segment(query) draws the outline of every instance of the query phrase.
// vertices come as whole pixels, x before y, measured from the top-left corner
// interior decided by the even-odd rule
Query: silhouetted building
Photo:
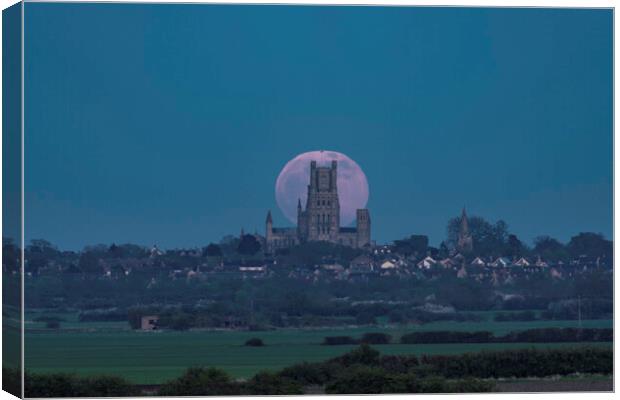
[[[463,208],[460,222],[460,226],[458,239],[457,244],[457,251],[464,253],[471,253],[473,249],[473,240],[471,235],[469,231],[468,222],[467,216],[465,208]]]
[[[297,227],[293,228],[274,228],[270,210],[266,220],[266,233],[265,237],[267,250],[272,251],[293,246],[301,243],[313,241],[324,241],[352,247],[360,248],[370,244],[371,236],[370,217],[368,209],[357,209],[356,214],[356,227],[340,227],[340,207],[337,183],[337,161],[332,161],[331,166],[317,166],[316,161],[311,161],[310,170],[310,179],[305,211],[298,200]]]

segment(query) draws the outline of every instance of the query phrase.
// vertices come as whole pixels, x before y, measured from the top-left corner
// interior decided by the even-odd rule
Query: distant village
[[[166,279],[175,280],[207,279],[214,275],[237,275],[245,279],[266,279],[276,271],[288,271],[289,276],[310,281],[327,280],[357,281],[389,276],[431,279],[439,275],[452,275],[457,278],[491,282],[495,285],[508,284],[517,277],[533,274],[542,274],[553,279],[565,279],[589,270],[612,270],[611,242],[598,238],[610,248],[608,252],[591,252],[554,259],[546,258],[535,249],[527,251],[528,255],[509,254],[494,256],[477,254],[466,213],[465,209],[458,220],[459,230],[454,249],[443,251],[423,243],[421,251],[402,246],[402,241],[386,244],[368,243],[360,249],[321,241],[302,243],[287,249],[265,251],[266,244],[265,237],[258,234],[247,234],[242,231],[238,237],[230,236],[224,238],[220,244],[211,244],[204,248],[162,250],[155,245],[150,249],[135,245],[102,245],[86,247],[82,252],[61,251],[45,240],[35,240],[26,248],[25,271],[28,278],[57,273],[98,275],[102,279],[118,280],[138,271],[167,271]],[[15,249],[16,259],[4,258],[3,269],[17,274],[19,255]],[[12,243],[5,242],[5,251],[10,255]],[[158,278],[153,277],[147,288],[153,285],[162,276],[158,273]],[[301,250],[292,256],[296,249]]]

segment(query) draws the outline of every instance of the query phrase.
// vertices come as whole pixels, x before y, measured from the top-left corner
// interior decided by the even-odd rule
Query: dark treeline
[[[417,332],[409,333],[402,336],[400,342],[404,344],[458,343],[548,343],[571,342],[613,342],[613,329],[607,329],[589,328],[585,329],[573,328],[540,328],[514,332],[499,336],[494,336],[491,332],[485,331],[471,332],[449,331],[439,331]]]
[[[401,336],[400,344],[435,344],[458,343],[550,343],[573,342],[613,342],[613,329],[585,328],[538,328],[512,332],[499,336],[494,336],[492,332],[484,331],[469,332],[465,331],[424,331],[408,333]],[[392,343],[392,339],[390,335],[383,333],[366,333],[359,339],[348,336],[329,336],[324,338],[323,345],[385,344]]]
[[[480,316],[471,311],[499,310],[505,313],[497,316],[497,320],[566,320],[611,318],[613,312],[612,281],[608,273],[596,271],[564,280],[553,280],[533,275],[515,280],[510,286],[499,288],[487,282],[460,279],[447,275],[437,275],[432,281],[413,278],[385,277],[363,281],[320,281],[312,282],[292,276],[290,269],[282,268],[267,279],[245,279],[241,276],[213,275],[203,280],[170,279],[167,273],[154,271],[133,273],[129,276],[118,280],[109,280],[77,274],[62,277],[46,276],[26,281],[26,307],[79,311],[79,321],[134,321],[133,317],[154,313],[160,315],[160,327],[164,329],[223,328],[233,325],[243,328],[256,329],[350,325],[374,325],[381,316],[393,324],[423,323],[451,320],[456,321],[481,321]],[[428,302],[452,309],[440,312],[424,308]],[[509,291],[511,296],[503,296],[501,291]],[[373,300],[367,301],[371,292]]]
[[[539,350],[531,349],[492,351],[445,356],[408,356],[382,355],[376,350],[365,344],[352,351],[323,362],[297,364],[276,372],[260,372],[244,382],[236,381],[223,371],[216,368],[191,367],[181,376],[160,385],[156,394],[170,396],[274,395],[293,394],[302,394],[307,386],[316,385],[323,387],[326,393],[341,394],[487,392],[494,390],[494,382],[486,379],[545,377],[580,373],[610,375],[613,370],[613,351],[609,349],[588,348]],[[26,373],[25,390],[27,397],[81,397],[134,396],[138,394],[138,388],[122,378],[112,377],[97,377],[83,378],[68,374],[38,374]],[[3,369],[3,380],[5,385],[18,384],[19,374],[17,370]]]

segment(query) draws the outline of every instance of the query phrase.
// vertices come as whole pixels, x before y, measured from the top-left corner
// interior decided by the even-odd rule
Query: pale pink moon
[[[367,178],[358,164],[346,155],[335,151],[312,151],[297,155],[284,166],[276,181],[275,192],[277,204],[282,212],[288,220],[295,224],[297,223],[297,209],[298,199],[301,199],[302,208],[306,207],[307,192],[310,176],[310,161],[316,161],[318,166],[330,166],[332,160],[337,160],[337,180],[340,208],[340,219],[342,227],[352,223],[356,217],[356,210],[365,208],[369,198],[369,188]]]

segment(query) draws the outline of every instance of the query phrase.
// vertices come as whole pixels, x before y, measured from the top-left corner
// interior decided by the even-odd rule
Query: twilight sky
[[[492,220],[504,219],[514,233],[527,242],[544,233],[565,241],[582,230],[612,235],[612,10],[246,6],[26,3],[25,27],[26,239],[45,238],[65,249],[78,249],[87,244],[131,242],[168,248],[204,245],[243,228],[263,233],[266,211],[272,209],[276,226],[288,224],[275,203],[274,183],[283,165],[300,152],[324,149],[345,153],[361,166],[369,180],[373,238],[382,243],[414,233],[427,234],[435,246],[445,237],[446,222],[465,205],[470,213]]]

